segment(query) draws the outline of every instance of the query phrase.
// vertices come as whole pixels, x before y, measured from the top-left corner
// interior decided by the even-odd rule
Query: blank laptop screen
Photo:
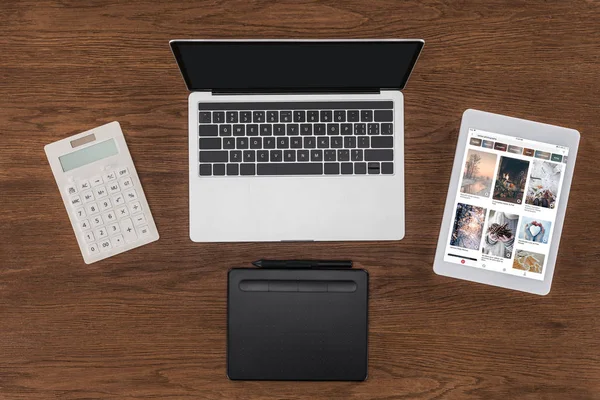
[[[194,41],[176,40],[171,42],[171,47],[189,90],[258,91],[270,91],[275,92],[288,90],[303,91],[313,91],[367,89],[403,89],[424,43],[420,40],[358,41]]]

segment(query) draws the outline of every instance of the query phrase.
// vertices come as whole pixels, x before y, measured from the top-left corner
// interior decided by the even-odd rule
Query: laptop
[[[423,40],[172,40],[170,45],[190,94],[189,99],[189,173],[190,239],[195,242],[317,241],[348,241],[401,240],[405,233],[404,140],[404,112],[402,92],[424,44]]]

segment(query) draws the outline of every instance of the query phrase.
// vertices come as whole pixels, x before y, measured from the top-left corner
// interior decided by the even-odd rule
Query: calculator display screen
[[[99,143],[71,153],[59,157],[59,158],[63,171],[66,172],[94,162],[118,154],[118,150],[114,139],[110,139]]]

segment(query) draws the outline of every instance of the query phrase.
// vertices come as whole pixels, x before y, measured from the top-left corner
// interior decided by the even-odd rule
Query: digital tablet
[[[434,263],[434,270],[437,274],[542,295],[548,294],[550,290],[578,147],[580,135],[576,130],[469,109],[463,114],[451,178]]]

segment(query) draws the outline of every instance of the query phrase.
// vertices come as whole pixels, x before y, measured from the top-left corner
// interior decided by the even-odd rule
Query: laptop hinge
[[[254,89],[238,89],[216,90],[210,91],[214,95],[245,95],[268,94],[288,95],[299,94],[379,94],[381,89],[314,89],[309,89],[288,90],[266,89],[262,89],[258,90]]]

